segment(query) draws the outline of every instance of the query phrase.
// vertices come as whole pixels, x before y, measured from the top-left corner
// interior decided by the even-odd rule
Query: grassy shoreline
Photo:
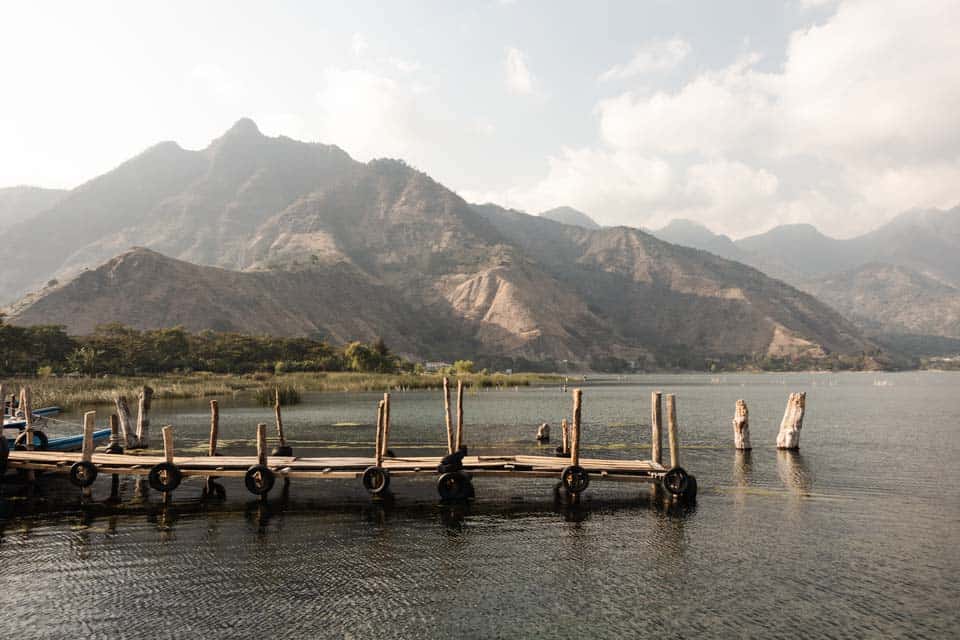
[[[381,391],[400,389],[428,389],[441,387],[443,375],[437,374],[379,374],[344,372],[269,374],[219,374],[199,372],[187,374],[167,374],[140,377],[124,376],[80,377],[76,376],[52,377],[14,378],[2,380],[8,393],[18,392],[22,384],[30,385],[34,407],[57,405],[67,410],[97,404],[112,404],[115,394],[125,395],[129,400],[135,399],[140,388],[146,384],[154,389],[154,399],[174,399],[231,397],[277,386],[294,388],[299,392],[348,392]],[[467,385],[488,388],[507,388],[557,383],[564,379],[562,375],[525,373],[463,374],[458,377]]]

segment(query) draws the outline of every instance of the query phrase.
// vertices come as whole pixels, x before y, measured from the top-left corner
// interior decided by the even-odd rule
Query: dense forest
[[[192,334],[181,328],[139,331],[119,324],[101,325],[91,336],[69,336],[61,326],[16,326],[5,323],[0,316],[0,375],[34,375],[74,373],[88,375],[109,374],[128,375],[151,374],[179,371],[207,371],[221,373],[316,371],[352,371],[378,373],[394,373],[407,366],[380,339],[369,345],[355,341],[337,349],[323,341],[306,338],[288,338],[208,331]]]

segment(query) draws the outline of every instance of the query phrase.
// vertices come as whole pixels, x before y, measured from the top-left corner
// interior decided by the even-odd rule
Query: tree
[[[471,360],[456,360],[453,365],[453,369],[455,373],[460,374],[468,374],[473,373],[475,369],[475,363]]]

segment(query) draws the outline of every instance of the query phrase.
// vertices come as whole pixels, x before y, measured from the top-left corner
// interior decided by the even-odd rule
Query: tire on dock
[[[34,446],[35,450],[44,451],[48,449],[49,444],[47,435],[43,431],[37,430],[31,430],[34,437]],[[26,430],[17,435],[14,442],[14,450],[23,451],[27,449],[26,444]]]
[[[273,487],[275,482],[275,475],[271,469],[265,465],[261,464],[257,464],[248,468],[244,478],[244,482],[247,489],[255,495],[261,496],[268,494]]]
[[[182,480],[182,474],[179,468],[174,464],[170,462],[162,462],[152,467],[148,475],[148,481],[150,486],[155,490],[165,493],[175,490],[180,484]]]
[[[472,484],[470,478],[463,471],[455,471],[442,474],[439,478],[437,484],[438,492],[442,501],[455,501],[464,500],[473,496]]]
[[[587,489],[590,481],[589,474],[586,469],[578,465],[571,465],[564,468],[561,473],[561,483],[564,489],[570,494],[577,494],[581,493]]]
[[[362,482],[365,489],[370,493],[374,495],[380,494],[384,492],[389,488],[390,482],[390,476],[388,470],[378,466],[371,466],[364,470],[362,477]]]
[[[71,483],[80,488],[85,488],[91,486],[95,481],[98,475],[98,468],[91,462],[82,460],[73,464],[70,469],[69,478]]]
[[[697,489],[696,479],[690,475],[681,467],[677,466],[672,468],[666,472],[661,481],[664,489],[675,497],[680,498],[688,498],[695,497]]]

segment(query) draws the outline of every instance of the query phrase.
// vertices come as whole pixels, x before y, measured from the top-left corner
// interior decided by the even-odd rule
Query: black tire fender
[[[175,464],[168,462],[163,462],[152,467],[148,475],[148,481],[150,486],[156,490],[165,493],[175,490],[180,484],[182,480],[182,474],[179,468]]]
[[[97,467],[92,463],[88,461],[78,461],[71,466],[69,476],[71,483],[78,487],[83,488],[91,486],[96,480],[98,473]]]
[[[248,468],[244,478],[244,482],[247,489],[255,495],[261,496],[268,494],[273,487],[275,482],[275,474],[267,465],[257,464]]]
[[[362,477],[362,482],[365,489],[372,494],[376,495],[384,492],[389,488],[390,482],[390,478],[389,471],[383,467],[371,466],[364,470]]]
[[[665,490],[677,497],[683,496],[687,493],[690,482],[690,475],[680,466],[672,468],[666,472],[662,479],[662,483]]]
[[[561,482],[565,490],[571,494],[580,494],[588,488],[590,481],[589,473],[582,467],[578,465],[571,465],[564,468],[561,473]]]

